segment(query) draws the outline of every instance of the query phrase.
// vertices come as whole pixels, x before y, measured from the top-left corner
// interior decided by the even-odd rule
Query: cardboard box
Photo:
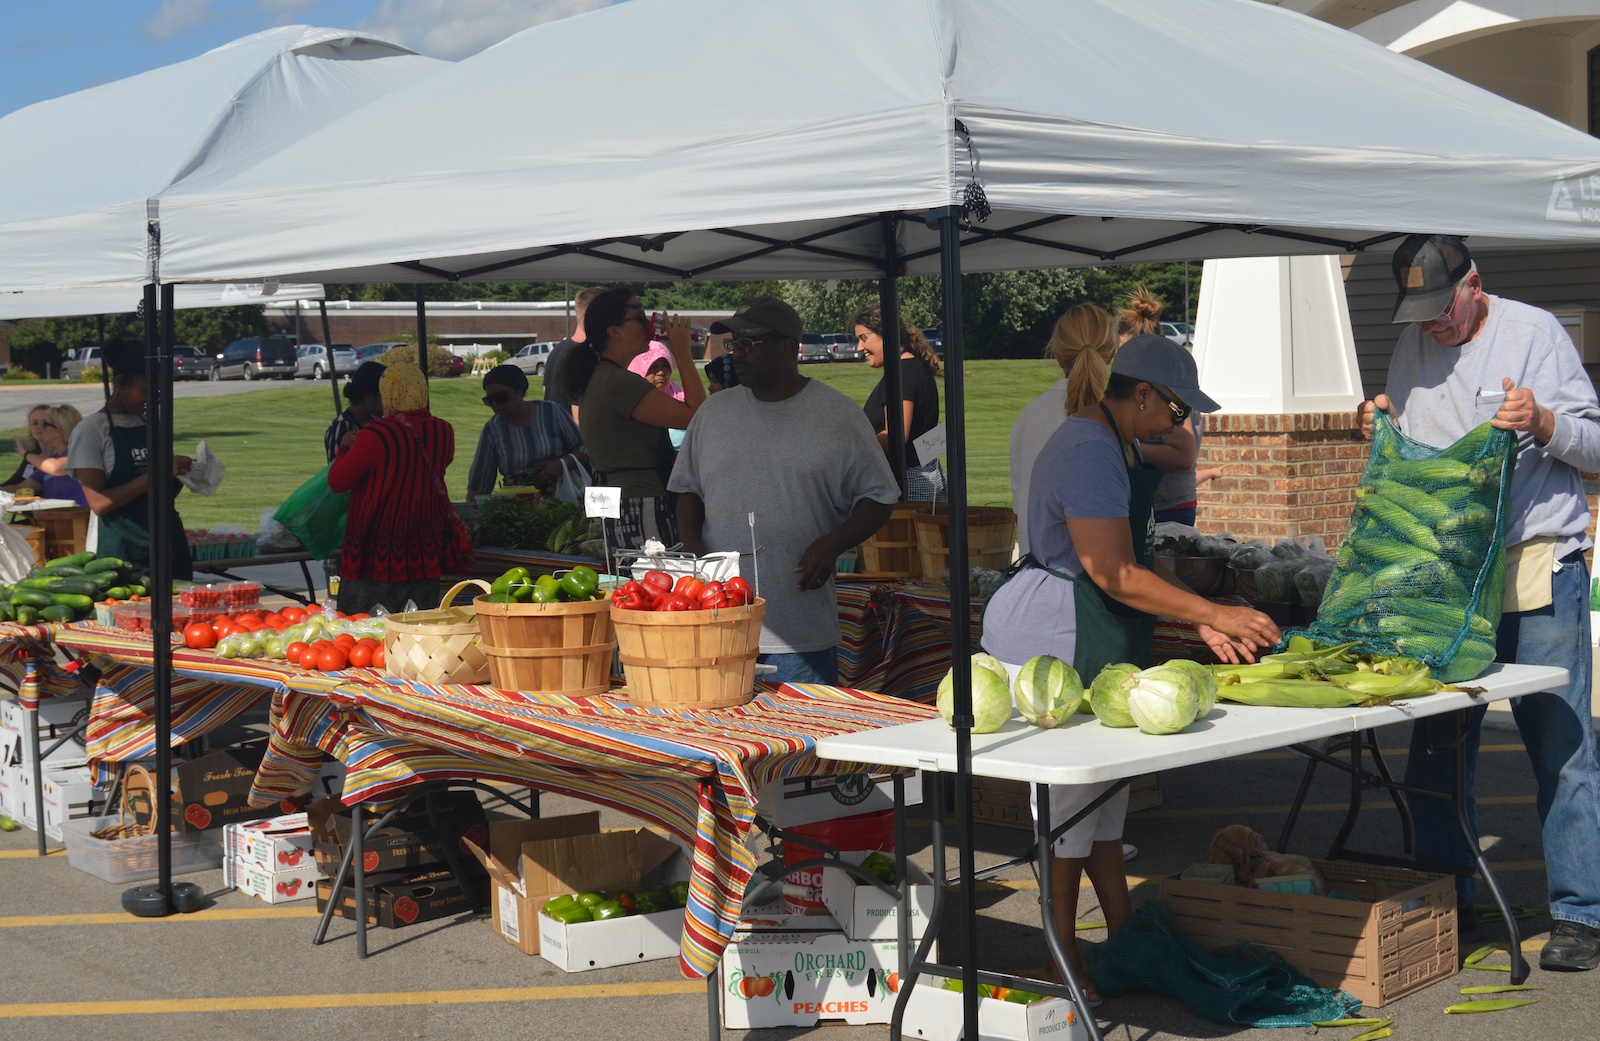
[[[63,820],[78,820],[101,816],[106,802],[103,794],[93,783],[93,772],[87,767],[77,767],[62,771],[46,770],[43,775],[43,801],[45,833],[52,841],[63,842],[61,827]],[[32,774],[30,766],[25,768]]]
[[[41,698],[37,715],[41,751],[48,752],[51,746],[81,725],[89,714],[89,697],[83,696],[66,698]],[[32,741],[27,729],[26,712],[17,701],[0,702],[0,708],[8,721],[0,731],[0,764],[16,766],[31,765],[33,758]],[[45,757],[45,764],[62,767],[82,766],[87,763],[84,734],[80,733]]]
[[[831,915],[811,910],[799,914],[790,910],[787,900],[781,898],[761,906],[745,908],[735,927],[735,934],[741,937],[762,934],[785,933],[806,933],[841,932],[840,923]]]
[[[385,928],[398,928],[459,914],[470,913],[471,905],[455,876],[446,868],[433,868],[417,872],[394,872],[367,877],[367,924]],[[348,884],[342,892],[337,912],[340,917],[354,921],[357,894]],[[320,912],[326,907],[332,891],[333,879],[323,878],[316,883],[317,908]],[[487,903],[489,896],[489,883],[486,875],[470,878],[470,884],[477,887],[480,901]]]
[[[242,861],[268,873],[274,873],[302,869],[307,865],[315,865],[314,840],[304,813],[255,823],[255,827],[246,826],[242,837],[244,849],[238,854]]]
[[[17,773],[19,768],[0,764],[0,813],[20,823],[24,817],[21,798],[22,782]],[[31,766],[29,772],[31,776]]]
[[[1088,1035],[1074,1004],[1068,999],[1050,998],[1027,1005],[981,997],[979,1004],[979,1033],[982,1041],[1085,1041]],[[902,1023],[902,1038],[926,1041],[957,1041],[962,1036],[964,1011],[963,994],[929,983],[929,977],[923,977],[912,990]]]
[[[245,864],[237,886],[239,890],[271,904],[307,899],[315,895],[317,882],[323,877],[317,866],[308,856],[306,862],[297,867],[277,872],[270,872],[253,863]]]
[[[176,812],[186,832],[223,828],[226,824],[262,818],[272,813],[272,808],[252,808],[247,800],[264,752],[260,747],[217,751],[187,762],[174,763],[173,774],[182,805]]]
[[[674,958],[679,954],[685,909],[680,909],[567,925],[542,914],[536,915],[541,957],[569,973],[638,962]]]
[[[825,869],[822,873],[822,900],[832,916],[839,922],[846,937],[855,940],[898,940],[898,904],[893,898],[874,886],[861,884],[841,870]],[[914,884],[911,888],[911,940],[919,940],[925,931],[934,901],[934,887]],[[864,852],[841,851],[841,858],[853,864],[859,864],[868,854]]]
[[[718,969],[723,1028],[812,1027],[822,1020],[841,1020],[851,1025],[888,1024],[899,988],[897,943],[847,940],[841,933],[815,934],[781,934],[736,937],[726,948]]]
[[[688,865],[678,845],[647,830],[600,833],[598,811],[551,818],[497,822],[487,829],[487,849],[468,838],[463,842],[494,882],[491,903],[494,930],[527,955],[540,953],[542,906],[550,899],[561,894],[622,888],[638,890],[642,881],[668,864],[669,880],[688,877]],[[623,961],[639,960],[637,951]],[[675,934],[673,955],[677,950]]]
[[[757,791],[757,812],[778,829],[893,809],[893,772],[875,771],[869,774],[851,774],[784,778],[766,784]],[[922,774],[917,772],[905,778],[905,801],[908,806],[922,801]]]
[[[367,838],[363,844],[363,866],[368,873],[413,872],[427,865],[443,864],[442,837],[430,830],[425,806],[420,799],[394,818],[378,835]],[[324,799],[305,807],[314,840],[314,852],[325,873],[335,874],[351,836],[351,813],[338,799]],[[462,854],[470,852],[468,839],[480,844],[488,838],[488,821],[474,791],[446,791],[434,796],[437,816],[446,838],[457,843]],[[364,823],[370,828],[373,818],[364,815]]]

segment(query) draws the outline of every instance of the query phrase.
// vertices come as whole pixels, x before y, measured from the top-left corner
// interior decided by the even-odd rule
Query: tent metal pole
[[[1193,347],[1193,332],[1190,306],[1190,262],[1184,261],[1184,318],[1187,345],[1192,351]]]
[[[109,368],[105,342],[105,326],[103,314],[97,314],[96,318],[97,340],[101,356],[101,379],[105,401],[110,402]]]
[[[570,338],[572,330],[572,304],[573,302],[570,290],[570,281],[564,281],[563,286],[565,309],[566,336]]]
[[[426,305],[423,285],[419,283],[416,287],[416,319],[418,343],[419,365],[426,380],[428,375],[427,331],[426,318]]]
[[[899,300],[898,291],[899,261],[897,249],[897,222],[893,216],[886,214],[881,217],[884,251],[884,276],[879,283],[879,297],[884,359],[885,410],[888,435],[887,451],[890,464],[899,486],[901,501],[905,500],[908,494],[902,377],[899,356],[903,347],[899,341]],[[854,336],[854,329],[846,331]]]
[[[336,417],[342,410],[340,403],[336,376],[331,375],[334,363],[334,357],[328,316],[326,306],[326,299],[318,300],[323,336],[323,345],[328,354],[330,370],[330,379],[333,389],[333,396]]]
[[[945,350],[944,366],[948,480],[951,619],[954,712],[952,721],[956,740],[956,801],[962,905],[960,921],[960,945],[963,980],[963,1037],[979,1037],[972,776],[972,695],[969,663],[971,653],[970,604],[968,583],[957,578],[968,573],[967,517],[968,513],[964,404],[962,284],[960,254],[961,208],[953,206],[937,211]]]

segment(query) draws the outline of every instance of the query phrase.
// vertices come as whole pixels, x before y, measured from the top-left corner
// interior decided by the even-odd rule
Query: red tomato
[[[337,635],[332,642],[337,646],[347,650],[356,644],[357,640],[352,634],[346,633]]]
[[[302,641],[297,641],[290,644],[286,649],[286,658],[290,663],[298,666],[302,664],[302,659],[306,652],[310,651],[310,645]]]
[[[687,575],[679,578],[673,590],[674,593],[684,596],[692,601],[696,599],[705,584],[699,579],[691,575]]]
[[[326,672],[342,670],[349,665],[348,659],[343,650],[336,647],[331,647],[320,652],[318,656],[316,666],[318,670]]]
[[[673,588],[673,581],[670,575],[657,569],[647,573],[641,584],[650,589],[654,594],[658,595]]]
[[[362,637],[357,641],[358,645],[365,646],[370,649],[374,649],[382,645],[382,641],[372,637]]]
[[[381,644],[373,651],[371,663],[371,667],[382,670],[385,666],[385,647]]]
[[[371,616],[366,613],[358,613],[347,616],[353,620],[362,620],[367,619]]]
[[[206,649],[216,646],[217,638],[210,625],[203,623],[192,623],[184,629],[184,638],[186,647],[193,649]]]
[[[323,613],[320,605],[313,603],[308,605],[304,608],[305,614],[319,614]]]
[[[306,616],[306,611],[298,607],[289,607],[280,612],[284,618],[288,620],[290,624],[298,624],[304,620]]]
[[[244,616],[235,624],[244,631],[257,632],[267,627],[262,621],[251,616]]]
[[[247,612],[234,617],[235,621],[240,624],[244,624],[248,621],[254,621],[259,622],[263,621],[262,616],[255,612]]]
[[[264,616],[263,621],[266,627],[280,631],[289,627],[292,623],[284,615],[274,612]]]
[[[348,663],[351,668],[363,668],[370,667],[373,655],[372,648],[363,644],[358,644],[350,649],[348,656]]]

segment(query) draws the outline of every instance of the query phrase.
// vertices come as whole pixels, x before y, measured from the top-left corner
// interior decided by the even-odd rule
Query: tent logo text
[[[1574,223],[1600,224],[1600,174],[1584,174],[1558,177],[1553,184],[1546,211],[1546,220]]]

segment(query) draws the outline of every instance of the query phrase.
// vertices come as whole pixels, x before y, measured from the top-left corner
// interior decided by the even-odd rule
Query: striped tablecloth
[[[251,797],[256,806],[277,802],[306,788],[327,752],[346,764],[345,802],[390,802],[424,780],[477,779],[524,784],[613,807],[664,827],[693,849],[692,875],[680,957],[683,974],[699,978],[713,971],[737,921],[742,895],[757,859],[745,843],[752,826],[756,790],[777,778],[854,772],[849,764],[820,761],[813,752],[820,737],[917,721],[933,714],[927,707],[857,691],[811,684],[765,688],[745,707],[682,713],[632,707],[618,694],[588,698],[507,692],[484,686],[436,686],[387,678],[365,669],[323,675],[265,663],[218,659],[198,652],[174,651],[174,667],[180,674],[213,681],[213,713],[227,711],[226,687],[272,688],[272,734]],[[134,749],[142,738],[138,710],[152,700],[147,686],[120,680],[121,686],[104,700],[108,719],[90,737],[108,748]],[[90,626],[67,626],[55,636],[61,645],[147,666],[151,656],[149,636]],[[174,718],[209,719],[199,701],[179,711],[176,684]]]

